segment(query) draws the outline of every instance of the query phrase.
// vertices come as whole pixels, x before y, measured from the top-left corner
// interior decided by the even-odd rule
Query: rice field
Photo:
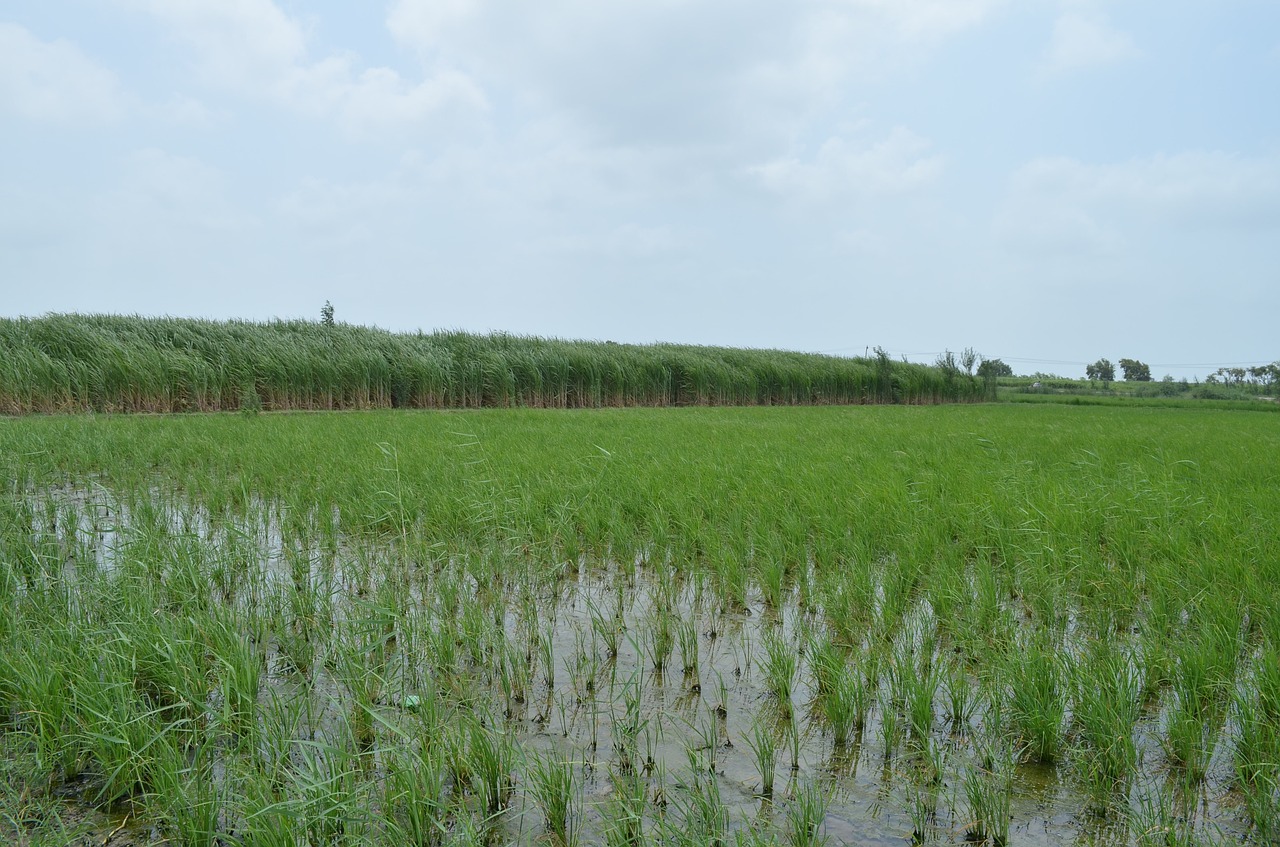
[[[1252,411],[1004,405],[361,412],[265,415],[25,417],[0,423],[0,841],[23,844],[366,845],[1162,844],[1271,843],[1280,837],[1280,418]]]

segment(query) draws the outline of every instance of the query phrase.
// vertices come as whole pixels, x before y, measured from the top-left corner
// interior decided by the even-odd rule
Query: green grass
[[[1205,797],[1176,838],[1275,837],[1279,754],[1280,496],[1274,461],[1280,439],[1270,416],[1211,410],[1010,405],[383,412],[332,415],[50,416],[0,420],[0,752],[17,790],[0,790],[0,838],[50,844],[84,813],[130,816],[137,839],[186,844],[615,843],[815,843],[853,817],[887,837],[1014,839],[1038,803],[1087,841],[1124,844],[1098,829],[1140,820],[1154,835],[1168,831],[1167,803],[1149,789],[1158,778]],[[1055,791],[1028,801],[1019,786],[1029,773],[1046,773]],[[772,786],[781,756],[791,780]]]
[[[845,358],[771,350],[749,350],[668,344],[634,345],[442,331],[397,334],[373,328],[295,320],[264,323],[102,315],[50,315],[38,318],[0,319],[0,413],[99,411],[154,412],[305,409],[412,408],[669,406],[674,405],[784,405],[967,401],[989,399],[994,387],[959,370],[895,362],[881,351],[875,358]]]

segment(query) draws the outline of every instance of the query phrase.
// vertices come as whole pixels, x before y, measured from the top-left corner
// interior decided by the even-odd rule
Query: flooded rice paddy
[[[818,593],[812,562],[799,563],[771,600],[757,586],[741,586],[727,598],[711,574],[666,555],[640,551],[623,564],[609,557],[549,564],[502,557],[452,557],[428,547],[410,551],[394,536],[373,544],[343,537],[340,514],[325,515],[322,544],[285,529],[290,517],[257,498],[243,514],[221,517],[156,490],[140,506],[97,486],[46,491],[31,499],[34,535],[53,547],[64,568],[27,581],[25,591],[145,588],[157,614],[194,609],[233,620],[256,682],[244,715],[228,720],[232,689],[214,684],[221,668],[209,667],[203,702],[183,704],[206,729],[241,720],[264,726],[233,730],[273,750],[256,752],[227,740],[215,741],[205,773],[213,797],[230,794],[244,760],[273,756],[283,771],[320,768],[351,831],[373,832],[395,804],[386,787],[404,747],[439,746],[426,798],[437,808],[426,842],[543,843],[554,840],[530,773],[533,761],[567,767],[567,841],[574,843],[731,843],[735,838],[798,843],[878,844],[974,842],[1057,844],[1248,840],[1250,829],[1230,768],[1234,729],[1225,709],[1206,733],[1203,776],[1180,781],[1165,752],[1170,706],[1158,696],[1142,697],[1131,729],[1136,769],[1119,789],[1092,795],[1071,758],[1035,762],[1008,714],[1011,679],[969,653],[973,645],[941,628],[928,599],[891,612],[882,579],[869,583],[859,625],[833,625]],[[124,844],[170,840],[164,824],[129,824],[134,785],[94,830]],[[993,611],[1016,644],[1036,638],[1025,599],[1003,597]],[[496,802],[476,783],[477,732],[500,752]],[[243,839],[251,824],[229,803],[210,814],[215,844]],[[1067,662],[1080,664],[1090,648],[1067,612],[1051,639]],[[72,808],[100,800],[97,776],[83,772],[55,792]],[[828,705],[842,679],[854,679],[847,717]],[[1140,687],[1140,644],[1121,638],[1127,667]],[[1058,718],[1056,744],[1068,745],[1072,732],[1069,708]],[[998,820],[984,820],[983,790],[993,792]],[[979,603],[980,575],[968,574],[968,602]],[[1066,700],[1073,681],[1064,672],[1057,695]],[[892,573],[897,563],[883,560],[871,572]],[[635,815],[634,830],[618,831],[626,815]]]
[[[362,494],[336,496],[326,487],[342,468],[287,492],[194,470],[185,481],[153,470],[125,482],[106,474],[18,475],[0,503],[0,737],[9,787],[0,796],[0,835],[22,843],[235,845],[452,844],[1150,844],[1269,843],[1276,833],[1280,697],[1273,596],[1247,556],[1230,571],[1205,504],[1235,520],[1241,513],[1223,491],[1162,458],[1140,472],[1076,450],[1049,490],[1031,462],[979,465],[989,443],[970,438],[966,464],[947,474],[945,446],[921,460],[880,448],[856,499],[844,497],[786,454],[788,447],[736,454],[746,468],[768,468],[748,484],[728,476],[694,496],[670,500],[677,464],[637,461],[613,482],[582,459],[589,485],[556,477],[562,499],[528,472],[510,484],[471,461],[430,477],[452,493],[433,509],[428,488],[387,448]],[[1212,571],[1172,566],[1194,553],[1214,561]],[[613,454],[593,436],[577,455]]]

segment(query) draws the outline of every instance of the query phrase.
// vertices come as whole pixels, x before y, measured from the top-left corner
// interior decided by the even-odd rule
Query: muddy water
[[[792,590],[775,609],[752,591],[744,606],[726,605],[704,577],[658,557],[629,563],[581,561],[533,584],[513,577],[482,585],[483,572],[458,559],[405,576],[406,564],[385,546],[343,538],[326,550],[301,548],[283,527],[280,512],[261,502],[237,517],[213,516],[196,505],[160,498],[147,515],[101,488],[44,492],[35,511],[34,533],[59,538],[71,572],[84,567],[110,572],[126,558],[147,554],[139,544],[139,526],[207,548],[210,561],[246,559],[250,566],[236,580],[283,588],[300,579],[332,596],[335,624],[347,619],[353,591],[364,597],[389,579],[405,579],[407,606],[450,607],[435,618],[464,627],[465,608],[482,596],[499,611],[501,630],[486,636],[530,657],[524,696],[508,703],[492,668],[466,667],[471,692],[486,695],[485,720],[500,724],[525,753],[551,753],[577,763],[583,844],[599,842],[608,823],[614,775],[622,766],[617,733],[632,701],[643,726],[634,739],[646,789],[646,825],[653,833],[664,817],[674,820],[699,774],[712,774],[732,831],[758,827],[781,834],[804,789],[816,785],[827,803],[821,831],[835,844],[964,843],[974,823],[964,783],[993,739],[981,701],[972,718],[956,726],[944,718],[946,704],[939,688],[928,739],[912,742],[898,715],[899,732],[885,730],[889,682],[881,675],[861,734],[839,749],[817,708],[807,638],[825,630],[820,608],[804,606]],[[1011,773],[1009,841],[1020,844],[1128,844],[1138,837],[1125,812],[1156,796],[1170,797],[1175,820],[1197,837],[1244,840],[1247,826],[1230,787],[1229,726],[1218,732],[1207,778],[1188,794],[1169,782],[1161,744],[1164,709],[1154,703],[1136,726],[1141,774],[1110,814],[1091,813],[1071,758],[1056,766],[1018,764]],[[319,663],[305,695],[318,699],[309,737],[322,737],[340,723],[350,704],[343,686]],[[542,834],[541,818],[518,774],[511,805],[490,837],[500,843],[535,843]],[[401,669],[379,700],[388,722],[399,721],[423,674],[423,658],[396,646],[388,663]],[[769,691],[764,644],[780,637],[798,659],[794,692],[785,703]],[[757,723],[775,727],[777,754],[772,797],[763,796],[761,772],[748,744]],[[273,693],[287,698],[303,690],[279,653],[270,648],[264,701]],[[159,838],[151,829],[103,817],[92,829],[118,843],[147,843]],[[930,627],[928,603],[919,602],[905,615],[891,651]],[[653,661],[655,634],[665,621],[674,628],[662,670]],[[539,663],[535,633],[550,640],[553,679]],[[942,763],[937,782],[923,780],[928,744]],[[697,668],[685,671],[684,653],[693,646]],[[227,590],[228,602],[239,603],[251,590]],[[694,639],[681,646],[679,626],[691,627]],[[610,651],[601,624],[616,637],[616,654]],[[922,796],[933,798],[928,816],[918,812]],[[941,662],[946,645],[938,642],[932,660]],[[442,583],[458,596],[443,604]]]

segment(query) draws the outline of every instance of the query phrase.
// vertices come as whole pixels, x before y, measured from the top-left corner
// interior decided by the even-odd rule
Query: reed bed
[[[38,318],[0,319],[0,415],[39,412],[147,412],[418,408],[535,407],[556,408],[709,405],[801,405],[950,402],[995,399],[995,384],[961,371],[952,357],[933,367],[893,361],[882,351],[872,358],[846,358],[772,350],[749,350],[670,344],[636,345],[457,332],[393,333],[373,328],[295,320],[264,323],[102,315],[50,315]]]
[[[1280,833],[1280,649],[1278,436],[1267,415],[1224,411],[1073,408],[1024,405],[765,409],[506,410],[258,416],[34,417],[0,420],[0,841],[31,844],[112,843],[199,845],[691,844],[958,843],[1266,843]]]

